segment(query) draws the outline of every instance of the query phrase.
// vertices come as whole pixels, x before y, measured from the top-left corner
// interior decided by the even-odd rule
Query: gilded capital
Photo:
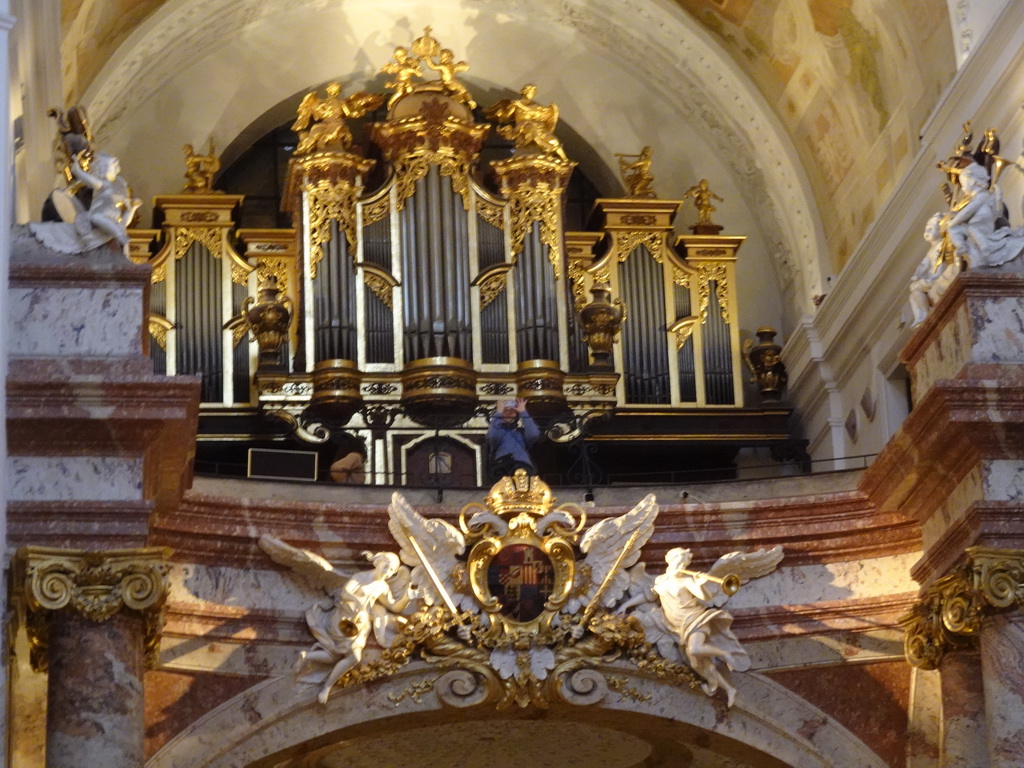
[[[970,647],[981,629],[985,618],[997,612],[1021,607],[1024,603],[1024,551],[981,547],[970,547],[965,552],[967,561],[923,591],[920,601],[899,621],[905,632],[905,654],[909,664],[924,669],[937,669],[946,651]]]
[[[93,622],[105,622],[125,608],[141,614],[145,621],[144,645],[149,663],[155,660],[162,626],[162,609],[168,593],[169,549],[160,547],[90,552],[30,546],[21,548],[16,555],[16,587],[23,591],[33,668],[40,672],[46,669],[50,624],[54,611],[70,610]]]

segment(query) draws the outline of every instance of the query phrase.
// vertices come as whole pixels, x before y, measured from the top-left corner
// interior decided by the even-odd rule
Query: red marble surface
[[[891,768],[904,768],[906,759],[907,731],[911,670],[905,662],[899,661],[768,672],[767,676],[804,698],[846,727],[881,757]],[[808,723],[807,728],[815,728],[815,723]]]
[[[129,768],[142,765],[142,671],[143,667],[142,650],[143,622],[139,616],[122,611],[103,623],[93,622],[69,611],[55,613],[50,635],[47,734],[47,768],[81,768],[88,765],[109,768]]]
[[[666,551],[683,542],[694,551],[696,567],[706,566],[730,550],[784,545],[787,565],[838,562],[914,552],[920,548],[920,533],[916,522],[893,512],[879,513],[863,493],[851,492],[757,501],[662,506],[654,535],[643,551],[644,561],[663,564]],[[257,545],[253,530],[278,537],[294,545],[320,552],[329,559],[343,560],[363,550],[395,549],[396,545],[387,530],[385,505],[343,505],[250,498],[232,498],[187,492],[179,508],[162,511],[153,517],[150,544],[175,549],[177,561],[248,568],[276,569]],[[455,507],[417,507],[421,514],[455,521],[458,511]],[[626,512],[630,507],[603,507],[587,511],[590,523]]]
[[[174,736],[203,715],[260,681],[260,678],[223,675],[211,672],[197,673],[157,670],[145,673],[145,759],[151,757]]]

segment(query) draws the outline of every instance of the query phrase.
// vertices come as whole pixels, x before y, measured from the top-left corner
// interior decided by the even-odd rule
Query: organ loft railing
[[[689,236],[674,236],[673,222],[682,202],[655,199],[650,188],[650,151],[623,171],[631,197],[598,200],[592,220],[596,231],[566,232],[563,220],[566,188],[574,168],[556,135],[557,106],[538,102],[534,85],[482,111],[455,75],[469,68],[427,31],[382,67],[388,93],[345,93],[338,82],[304,97],[295,124],[298,142],[288,168],[283,201],[296,229],[235,229],[233,213],[242,198],[211,189],[213,155],[197,158],[188,147],[189,173],[185,193],[155,198],[158,229],[133,232],[133,258],[154,264],[150,327],[158,372],[202,374],[204,403],[199,451],[224,458],[236,447],[299,441],[323,453],[343,435],[362,443],[370,483],[425,483],[445,472],[453,485],[486,482],[485,415],[498,398],[521,396],[544,425],[559,422],[537,463],[553,472],[572,475],[572,462],[557,439],[603,441],[606,459],[616,445],[645,461],[636,443],[691,441],[703,431],[729,438],[721,417],[712,430],[701,425],[701,413],[761,418],[756,425],[736,422],[735,432],[774,445],[789,439],[781,406],[744,409],[734,265],[743,237],[720,236],[714,224]],[[489,131],[496,131],[512,145],[506,156],[486,163],[480,156]],[[369,145],[353,147],[352,124],[375,112],[385,116],[368,124]],[[573,432],[583,418],[600,426]],[[153,256],[148,250],[155,237],[163,243]]]

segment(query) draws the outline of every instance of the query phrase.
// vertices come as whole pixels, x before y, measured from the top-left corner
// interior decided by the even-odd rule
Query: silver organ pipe
[[[627,322],[623,325],[622,340],[626,382],[626,402],[641,404],[666,404],[670,402],[666,326],[666,312],[663,285],[662,268],[645,247],[639,245],[619,267],[620,287],[630,314]]]
[[[697,397],[695,359],[692,332],[687,337],[682,345],[678,347],[677,355],[678,371],[678,386],[679,398],[682,403],[696,403]],[[677,321],[690,317],[692,313],[690,291],[689,285],[682,285],[677,282],[674,287],[675,316]]]
[[[731,344],[729,328],[722,316],[722,307],[717,294],[717,281],[711,280],[709,284],[709,299],[707,320],[704,325],[705,332],[704,339],[705,377],[708,403],[718,405],[733,404],[733,375],[731,363]]]
[[[176,273],[179,289],[176,295],[177,334],[179,341],[177,348],[176,373],[202,375],[202,399],[206,402],[222,402],[223,361],[221,323],[222,310],[221,287],[223,264],[221,259],[214,258],[206,248],[197,243],[192,243],[184,257],[176,262]]]
[[[516,321],[518,357],[519,361],[538,359],[559,360],[559,347],[557,313],[557,291],[552,291],[551,270],[547,255],[547,248],[541,241],[538,224],[534,224],[526,237],[523,250],[513,271],[516,301]]]
[[[315,326],[314,334],[316,359],[356,359],[355,276],[347,241],[337,222],[331,222],[331,238],[324,246],[324,257],[320,264],[317,277],[313,280]]]

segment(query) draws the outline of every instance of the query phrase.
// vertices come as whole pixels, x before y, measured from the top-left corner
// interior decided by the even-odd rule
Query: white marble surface
[[[1024,460],[991,460],[983,462],[984,492],[986,500],[1010,501],[1019,502],[1024,501]]]
[[[826,564],[786,567],[785,558],[776,572],[746,584],[729,599],[728,610],[771,605],[802,604],[895,594],[915,590],[916,585],[909,576],[910,567],[919,557],[918,553]]]
[[[81,288],[48,286],[35,288],[12,288],[8,294],[8,326],[9,352],[12,357],[109,357],[141,354],[142,290],[137,288]]]
[[[7,460],[7,497],[9,501],[137,501],[142,499],[143,460],[139,458],[89,456],[67,457],[32,456],[9,456]]]
[[[972,362],[1016,362],[1024,362],[1024,297],[1014,296],[988,298],[984,301],[971,302],[972,320],[974,335],[970,358]]]
[[[213,604],[250,610],[267,611],[299,617],[315,602],[326,598],[327,594],[304,576],[291,572],[237,568],[191,564],[175,564],[169,576],[171,601],[186,606],[198,606]]]

